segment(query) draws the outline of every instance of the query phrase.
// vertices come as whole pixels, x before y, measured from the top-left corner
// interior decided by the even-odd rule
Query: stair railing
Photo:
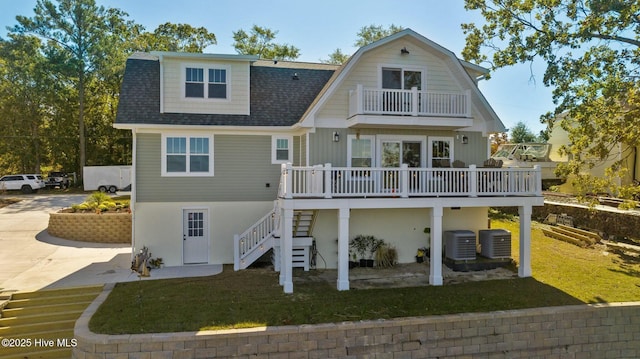
[[[239,270],[247,267],[252,263],[247,263],[247,258],[257,251],[263,253],[272,248],[271,240],[274,236],[279,235],[280,211],[277,200],[272,210],[241,234],[234,236],[234,270]]]

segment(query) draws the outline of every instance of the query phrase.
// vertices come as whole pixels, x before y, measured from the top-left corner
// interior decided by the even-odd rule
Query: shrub
[[[109,202],[113,202],[113,200],[108,194],[97,191],[95,192],[94,192],[85,199],[85,202],[92,206],[94,207],[92,208],[98,207],[102,204]]]

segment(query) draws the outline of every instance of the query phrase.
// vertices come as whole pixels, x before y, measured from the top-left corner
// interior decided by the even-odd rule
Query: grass
[[[604,252],[601,248],[585,249],[545,237],[535,224],[532,233],[532,260],[533,278],[520,278],[423,287],[356,290],[338,292],[333,284],[319,282],[295,283],[295,293],[286,295],[278,284],[278,273],[266,270],[249,270],[234,272],[227,266],[221,275],[210,277],[119,283],[91,320],[90,327],[93,332],[110,334],[166,332],[308,324],[473,312],[480,312],[601,302],[640,301],[640,264],[637,258]],[[507,219],[492,222],[492,228],[504,228],[512,231],[512,237],[518,239],[518,223]],[[518,260],[518,241],[513,240],[513,257]]]

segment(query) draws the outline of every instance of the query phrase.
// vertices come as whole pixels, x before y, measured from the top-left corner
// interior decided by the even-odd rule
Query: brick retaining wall
[[[586,358],[640,358],[640,302],[539,308],[485,313],[451,315],[315,325],[272,327],[234,330],[126,335],[111,336],[91,333],[88,329],[89,318],[106,298],[112,287],[107,285],[104,291],[83,314],[76,324],[75,333],[78,345],[73,351],[73,358],[81,359],[142,358],[398,358]]]
[[[131,243],[132,221],[130,213],[83,214],[69,213],[51,213],[48,226],[48,233],[56,237],[80,241],[106,243]]]

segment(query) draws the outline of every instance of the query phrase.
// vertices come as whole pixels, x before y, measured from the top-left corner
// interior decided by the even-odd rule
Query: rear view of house
[[[530,276],[529,245],[531,207],[543,204],[539,168],[517,169],[483,168],[489,156],[489,134],[505,128],[477,87],[487,70],[459,60],[453,53],[409,29],[361,48],[343,66],[263,60],[250,56],[158,52],[134,55],[128,59],[115,127],[132,130],[134,141],[132,192],[134,250],[146,246],[169,266],[209,263],[232,263],[240,270],[271,250],[275,255],[284,291],[293,292],[292,272],[297,250],[313,243],[327,268],[338,268],[337,289],[348,290],[349,239],[360,234],[377,236],[397,248],[399,262],[412,262],[418,248],[431,246],[430,284],[442,285],[443,231],[464,230],[477,234],[486,227],[488,206],[519,206],[521,219],[519,276]]]

